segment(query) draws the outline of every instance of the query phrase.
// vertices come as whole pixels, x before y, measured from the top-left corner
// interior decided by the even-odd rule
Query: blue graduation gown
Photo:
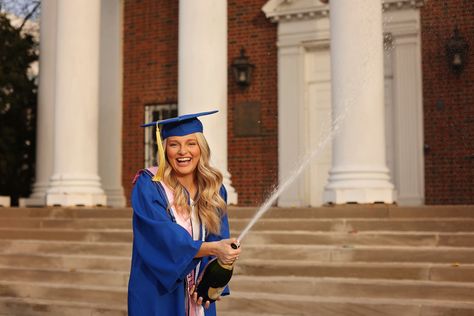
[[[201,271],[212,257],[194,258],[201,247],[202,241],[193,239],[187,231],[174,221],[167,208],[168,203],[165,191],[159,182],[153,182],[151,173],[146,170],[139,175],[132,192],[133,222],[133,248],[131,270],[128,288],[128,316],[185,316],[186,277],[201,260]],[[209,234],[204,241],[214,241],[229,238],[229,228],[227,214],[221,219],[221,231],[219,235]],[[215,303],[212,303],[209,309],[205,310],[205,316],[216,316]],[[223,185],[220,191],[221,195],[226,202],[227,194]],[[227,288],[222,295],[229,295]]]

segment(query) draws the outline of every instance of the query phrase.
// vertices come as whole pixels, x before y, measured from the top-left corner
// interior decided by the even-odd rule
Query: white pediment
[[[329,9],[329,5],[323,3],[319,0],[270,0],[264,5],[262,9],[266,16],[268,18],[275,22],[281,19],[300,19],[310,17],[314,17],[318,15],[327,15]]]
[[[329,13],[329,5],[324,3],[320,0],[269,0],[262,8],[262,10],[268,18],[275,22],[282,20],[288,20],[310,18],[314,18],[320,16],[327,16]],[[418,8],[424,5],[427,0],[378,0],[380,1],[384,11],[393,10],[397,10],[409,8]]]

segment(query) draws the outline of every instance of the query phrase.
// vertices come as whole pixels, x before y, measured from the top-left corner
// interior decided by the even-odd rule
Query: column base
[[[45,193],[42,197],[40,196],[33,196],[33,195],[27,198],[20,198],[19,201],[19,207],[41,207],[46,206],[46,195]]]
[[[70,206],[107,206],[107,199],[106,195],[102,194],[74,193],[76,194],[58,193],[53,193],[49,194],[46,194],[46,206],[61,206],[65,207]]]
[[[330,175],[324,191],[323,198],[324,203],[344,204],[349,203],[354,203],[367,204],[378,203],[393,204],[396,200],[396,192],[393,185],[390,181],[389,173],[386,167],[373,168],[369,169],[361,167],[339,167],[332,169],[329,173]]]
[[[396,192],[392,189],[364,188],[359,188],[347,189],[342,188],[338,189],[325,190],[323,199],[325,203],[342,204],[352,203],[365,204],[382,203],[389,204],[393,204],[396,199]]]
[[[38,182],[33,185],[33,191],[31,195],[27,198],[20,198],[19,201],[19,206],[22,207],[42,207],[46,206],[46,192],[48,188],[48,183],[40,183]]]
[[[0,196],[0,206],[3,207],[10,207],[11,205],[11,198],[8,196]]]
[[[107,206],[120,208],[118,207],[126,207],[126,199],[124,195],[124,191],[122,188],[116,189],[110,189],[104,188],[105,193],[107,198]]]

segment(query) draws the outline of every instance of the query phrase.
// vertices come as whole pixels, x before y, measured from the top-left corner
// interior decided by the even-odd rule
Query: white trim
[[[330,14],[329,5],[316,0],[301,0],[297,1],[279,0],[270,0],[262,7],[262,11],[266,14],[264,15],[273,22],[308,19],[322,18],[326,17]],[[380,0],[383,8],[384,12],[409,9],[416,9],[424,6],[427,0]]]

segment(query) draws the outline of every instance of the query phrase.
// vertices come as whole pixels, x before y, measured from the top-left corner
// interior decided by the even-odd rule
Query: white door
[[[307,204],[311,206],[319,206],[323,204],[323,191],[327,181],[329,171],[331,167],[332,151],[330,142],[323,148],[318,149],[318,145],[321,141],[323,137],[329,133],[331,126],[331,107],[330,58],[329,47],[326,45],[320,47],[310,48],[306,50],[305,59],[305,90],[306,144],[306,155],[315,150],[320,150],[320,151],[309,166],[309,170],[306,174],[307,191],[305,195]]]

